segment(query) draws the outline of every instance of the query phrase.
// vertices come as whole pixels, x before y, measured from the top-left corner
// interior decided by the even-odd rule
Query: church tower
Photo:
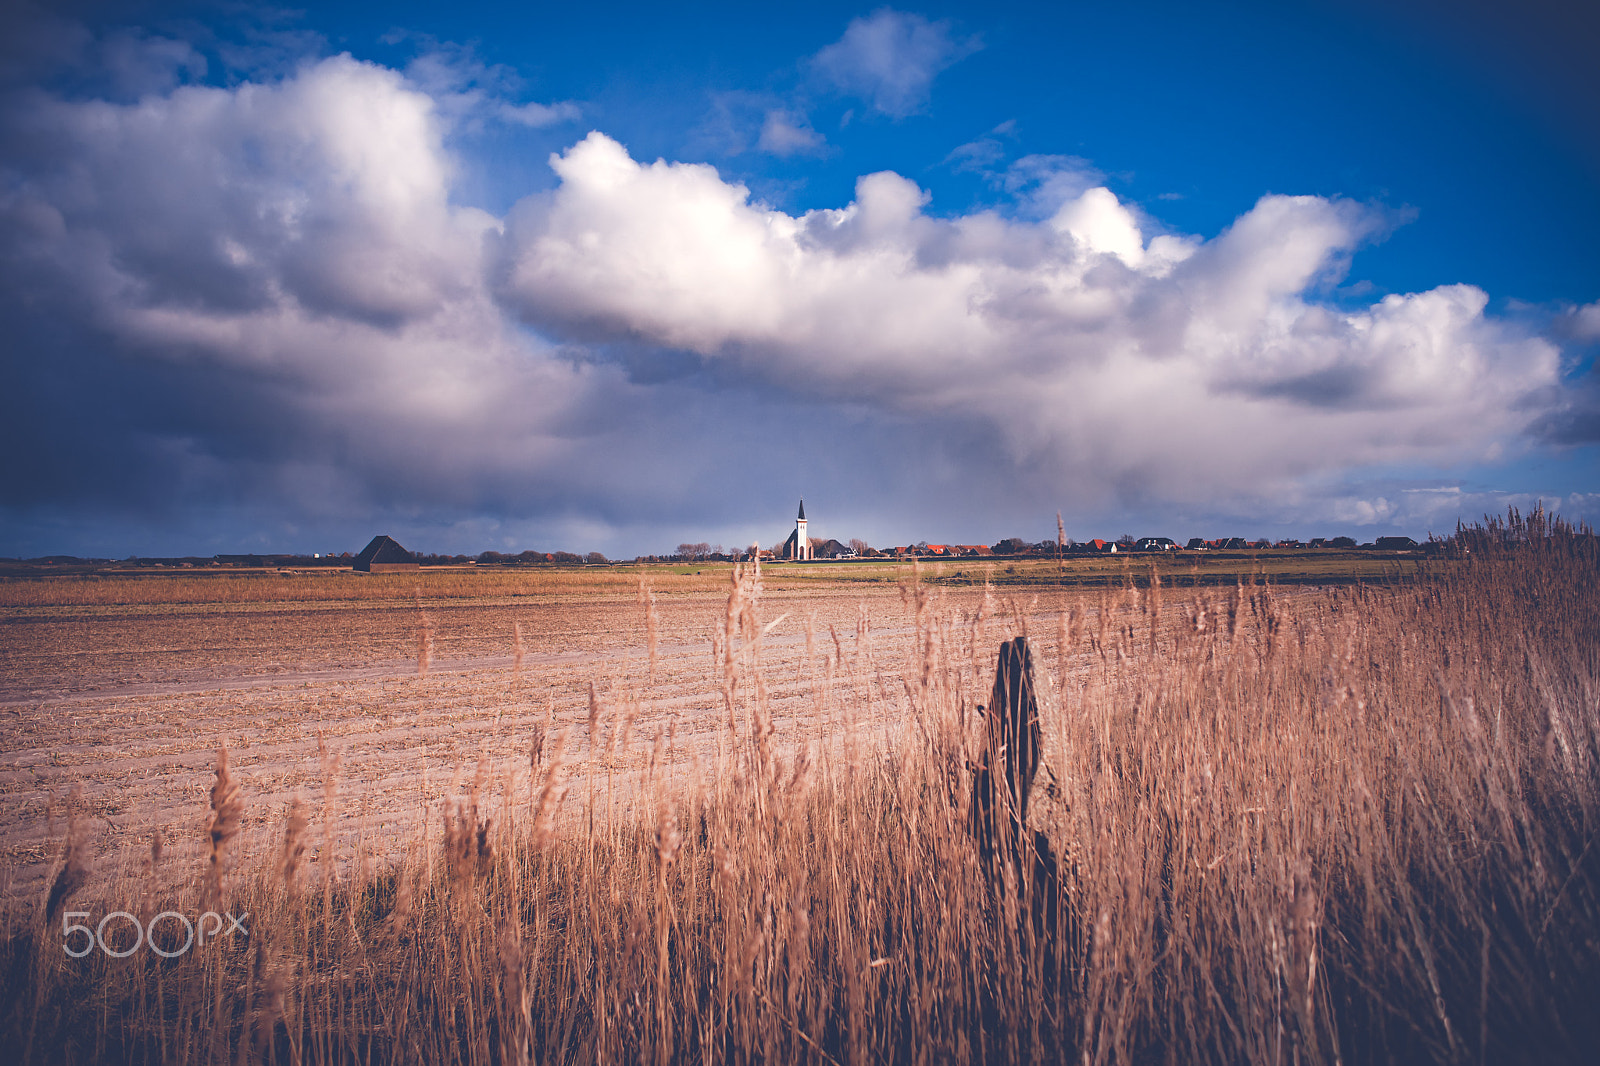
[[[811,560],[813,557],[810,542],[807,531],[807,522],[802,498],[800,502],[795,537],[795,550],[793,558],[798,561]]]

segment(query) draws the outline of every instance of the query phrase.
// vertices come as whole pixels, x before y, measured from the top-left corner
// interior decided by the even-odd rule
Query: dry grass
[[[652,718],[647,668],[637,682],[594,689],[584,723],[525,735],[518,762],[485,756],[461,772],[397,865],[377,864],[365,839],[341,846],[335,826],[357,818],[357,800],[340,792],[338,756],[323,758],[321,813],[287,807],[274,847],[232,868],[197,863],[177,889],[150,890],[159,858],[66,901],[77,910],[199,911],[210,890],[252,930],[166,962],[151,953],[71,960],[31,901],[16,913],[4,953],[7,1011],[1,1037],[22,1061],[526,1062],[609,1061],[1554,1062],[1588,1061],[1600,1035],[1592,993],[1600,980],[1600,560],[1593,540],[1535,519],[1484,530],[1469,560],[1435,564],[1407,584],[1292,599],[1276,587],[1107,589],[1048,620],[989,602],[956,612],[927,584],[907,590],[916,633],[906,663],[885,664],[865,622],[855,634],[807,623],[805,665],[820,741],[797,747],[774,722],[760,583],[748,573],[732,588],[716,641],[721,704],[709,747],[680,745],[676,721]],[[1059,878],[1038,883],[980,862],[968,806],[994,647],[1028,620],[1044,708],[1044,760],[1029,811],[1059,861]],[[219,761],[217,803],[239,787]],[[83,861],[81,841],[66,840],[61,868]]]
[[[632,568],[481,569],[463,568],[424,569],[413,573],[363,574],[340,570],[294,572],[256,571],[199,574],[167,572],[135,575],[116,572],[55,577],[11,577],[0,579],[0,607],[152,606],[361,602],[473,599],[543,595],[627,595],[638,585],[638,573]],[[656,567],[655,579],[674,588],[710,588],[721,575],[685,573]]]
[[[234,607],[254,605],[367,604],[551,597],[575,599],[628,597],[643,578],[661,595],[702,592],[725,586],[732,568],[729,563],[633,564],[600,567],[474,568],[429,568],[412,573],[360,574],[345,570],[158,571],[135,573],[117,569],[91,574],[42,575],[37,568],[0,577],[0,611],[36,611],[40,609]],[[846,562],[768,567],[765,582],[773,590],[813,590],[921,580],[947,586],[1129,585],[1147,583],[1152,568],[1173,587],[1230,584],[1238,579],[1327,584],[1393,580],[1413,574],[1420,560],[1402,552],[1272,550],[1178,554],[1174,556],[1079,555],[1057,558],[998,559],[974,557],[927,560],[862,559]]]

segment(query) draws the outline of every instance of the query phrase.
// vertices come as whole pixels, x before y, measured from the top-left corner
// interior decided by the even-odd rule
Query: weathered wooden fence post
[[[1045,951],[1037,958],[1043,975],[1052,975],[1062,959],[1057,939],[1062,930],[1064,891],[1059,865],[1048,837],[1041,831],[1030,831],[1026,822],[1030,795],[1040,764],[1042,735],[1030,653],[1024,637],[1001,644],[990,702],[985,712],[984,754],[974,770],[972,824],[984,871],[997,898],[1014,889],[1023,942],[1030,951],[1041,945]]]
[[[992,877],[1002,873],[998,863],[1011,860],[1020,875],[1021,844],[1024,838],[1028,800],[1038,767],[1041,736],[1037,702],[1034,692],[1031,657],[1025,638],[1019,637],[1001,644],[990,702],[985,714],[986,725],[983,752],[973,779],[973,829],[984,861]]]

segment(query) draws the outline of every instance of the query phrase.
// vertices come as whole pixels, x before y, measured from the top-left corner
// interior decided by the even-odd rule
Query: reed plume
[[[230,846],[239,829],[244,806],[240,786],[230,773],[228,748],[224,746],[218,750],[215,768],[215,778],[210,794],[210,814],[207,831],[208,843],[208,859],[206,877],[206,891],[208,899],[213,906],[220,906],[223,898],[224,878]]]
[[[75,786],[72,795],[74,809],[69,817],[68,829],[62,855],[62,867],[53,881],[48,894],[45,911],[47,924],[53,924],[58,917],[67,899],[86,884],[91,874],[92,853],[86,828],[76,806],[82,792]]]
[[[304,814],[302,801],[298,795],[292,801],[286,820],[284,833],[279,853],[276,870],[279,881],[292,893],[295,887],[297,874],[306,846],[303,838],[309,824]]]

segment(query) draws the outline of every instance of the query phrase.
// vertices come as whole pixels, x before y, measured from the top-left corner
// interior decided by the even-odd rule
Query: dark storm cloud
[[[1555,402],[1555,408],[1542,415],[1531,428],[1531,435],[1536,439],[1552,444],[1567,446],[1600,444],[1600,384],[1592,370],[1577,383],[1565,390]]]
[[[191,500],[275,495],[305,507],[337,510],[408,496],[469,508],[508,494],[505,483],[562,460],[604,420],[594,395],[607,371],[550,358],[543,345],[507,324],[483,291],[479,259],[492,217],[449,205],[448,162],[430,98],[408,87],[397,73],[335,57],[275,85],[189,86],[129,103],[66,100],[27,89],[11,93],[1,106],[0,315],[15,344],[7,350],[7,442],[31,461],[6,468],[6,502],[14,504],[87,497],[154,507]]]
[[[1534,439],[1552,444],[1568,446],[1600,443],[1600,379],[1597,375],[1595,357],[1600,350],[1600,300],[1586,305],[1570,307],[1555,317],[1550,326],[1551,335],[1562,340],[1570,353],[1578,356],[1571,379],[1543,405],[1549,409],[1534,422],[1530,432]]]
[[[1569,445],[1600,444],[1600,396],[1590,396],[1582,406],[1575,406],[1556,415],[1545,418],[1535,428],[1536,435],[1544,440],[1554,444]]]

